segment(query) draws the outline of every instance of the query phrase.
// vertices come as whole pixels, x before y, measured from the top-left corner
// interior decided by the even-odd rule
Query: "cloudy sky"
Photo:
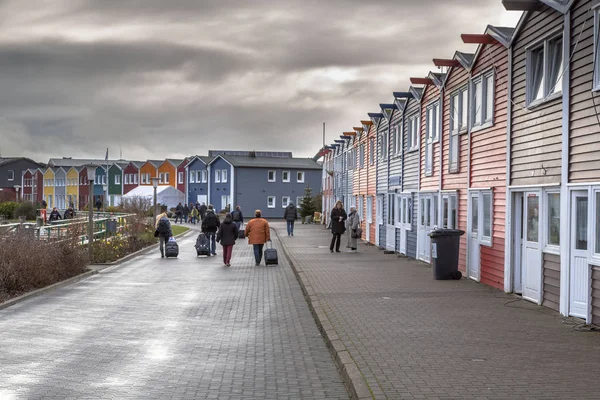
[[[406,90],[411,76],[424,76],[433,68],[432,57],[451,57],[455,50],[474,51],[474,46],[461,43],[460,33],[482,33],[486,25],[515,26],[521,13],[505,12],[499,0],[225,0],[0,0],[0,155],[5,156],[28,156],[40,161],[62,156],[103,158],[108,146],[110,158],[119,158],[120,148],[125,159],[173,158],[206,153],[208,149],[223,149],[293,151],[295,156],[312,157],[322,144],[322,123],[326,121],[328,143],[366,118],[366,113],[378,111],[378,103],[392,102],[392,91]]]

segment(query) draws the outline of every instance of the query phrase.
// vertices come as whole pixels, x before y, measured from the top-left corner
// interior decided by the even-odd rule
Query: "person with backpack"
[[[164,258],[164,249],[165,245],[169,239],[169,238],[173,236],[171,225],[166,212],[163,212],[157,216],[156,223],[156,229],[155,236],[159,237],[160,242],[160,246],[161,258]]]
[[[232,219],[232,220],[236,225],[239,231],[241,225],[243,224],[243,215],[241,211],[241,207],[238,205],[235,210],[231,213]]]
[[[294,224],[295,222],[298,218],[298,214],[297,209],[294,203],[290,202],[286,208],[284,212],[284,217],[282,217],[286,220],[287,224],[287,230],[288,236],[293,236]]]
[[[75,217],[75,213],[72,207],[70,207],[66,210],[65,211],[63,217],[63,219],[72,219]]]
[[[238,227],[233,220],[232,215],[233,214],[227,213],[223,222],[220,226],[216,237],[216,241],[222,245],[223,249],[223,261],[226,267],[231,267],[231,262],[232,250],[238,236]]]
[[[211,244],[211,253],[213,256],[216,255],[216,233],[220,225],[219,217],[215,214],[213,205],[212,204],[208,206],[205,216],[203,218],[201,227],[203,234],[204,232],[209,239]]]
[[[205,203],[202,203],[202,204],[199,208],[200,217],[203,221],[204,220],[207,209],[207,207]]]
[[[255,266],[259,266],[262,260],[263,250],[264,244],[270,240],[270,228],[267,220],[262,218],[261,210],[255,210],[255,217],[248,222],[246,226],[246,236],[250,245],[253,245],[253,249],[255,258]]]

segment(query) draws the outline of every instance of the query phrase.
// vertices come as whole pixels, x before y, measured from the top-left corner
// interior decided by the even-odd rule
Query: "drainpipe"
[[[512,205],[513,201],[512,194],[509,189],[511,178],[511,142],[512,120],[512,74],[513,50],[511,42],[508,52],[508,71],[507,94],[508,99],[507,106],[507,128],[506,151],[506,190],[505,199],[506,203],[505,220],[505,244],[504,267],[504,290],[507,294],[513,291],[513,271],[512,267],[513,263],[512,257],[513,239],[513,233],[512,220],[513,216]]]

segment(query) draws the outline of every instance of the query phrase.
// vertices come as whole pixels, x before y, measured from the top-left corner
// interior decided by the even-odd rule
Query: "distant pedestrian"
[[[238,229],[237,225],[233,221],[231,213],[227,213],[223,222],[220,226],[216,237],[216,241],[222,245],[223,249],[223,261],[226,266],[230,267],[233,247],[238,237]]]
[[[263,250],[264,244],[268,241],[270,241],[270,228],[268,222],[262,218],[262,214],[260,210],[255,210],[255,218],[251,219],[246,225],[245,232],[249,244],[253,245],[253,249],[255,258],[255,266],[259,266],[262,260]]]
[[[205,203],[202,203],[202,204],[199,209],[200,217],[203,221],[204,220],[207,209],[208,209]]]
[[[75,217],[75,213],[72,207],[69,207],[65,212],[63,216],[63,219],[72,219]]]
[[[199,216],[199,211],[194,207],[192,207],[190,213],[190,222],[194,224],[195,224],[198,222]]]
[[[175,220],[176,225],[178,222],[178,220],[182,220],[183,218],[183,206],[180,201],[176,207],[175,212],[176,217]]]
[[[183,222],[187,223],[189,222],[188,218],[190,211],[189,206],[188,208],[187,202],[183,207]]]
[[[51,212],[48,219],[50,222],[55,221],[61,220],[62,218],[60,214],[60,213],[56,207],[54,207]]]
[[[97,212],[100,212],[101,209],[103,204],[102,200],[99,198],[98,198],[95,204],[95,206],[97,210]]]
[[[341,201],[337,201],[335,206],[331,213],[331,230],[333,235],[330,246],[330,252],[334,253],[334,247],[335,245],[335,250],[338,254],[340,251],[341,236],[345,231],[345,220],[347,219],[347,215],[344,209]]]
[[[219,217],[215,214],[213,205],[209,205],[206,212],[204,219],[202,220],[202,224],[201,229],[207,236],[210,241],[211,247],[211,253],[213,256],[216,255],[216,233],[220,225]]]
[[[284,212],[284,217],[282,217],[286,220],[287,224],[287,230],[288,236],[293,236],[294,226],[295,221],[298,219],[298,214],[297,209],[294,203],[290,202],[286,208]]]
[[[155,224],[156,231],[155,232],[155,236],[159,237],[160,243],[159,249],[160,247],[161,258],[164,258],[164,249],[165,245],[169,239],[169,238],[173,236],[171,225],[166,212],[163,212],[157,216]]]
[[[244,223],[243,222],[243,215],[241,209],[242,208],[238,205],[235,210],[231,213],[233,222],[235,223],[239,231],[240,226]]]
[[[360,237],[360,221],[359,216],[355,207],[351,207],[350,212],[347,219],[347,228],[349,232],[348,239],[348,247],[350,248],[349,252],[353,253],[357,253],[357,244]]]

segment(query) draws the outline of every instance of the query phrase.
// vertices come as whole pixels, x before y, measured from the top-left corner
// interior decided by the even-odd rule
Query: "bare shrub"
[[[153,210],[152,208],[153,202],[150,198],[144,197],[139,196],[137,197],[127,198],[123,198],[121,205],[123,212],[130,214],[135,214],[141,217],[145,217],[152,216]]]
[[[86,248],[74,243],[76,239],[64,241],[43,241],[29,235],[7,235],[0,237],[0,302],[30,291],[50,285],[80,274],[85,271],[88,259]]]

